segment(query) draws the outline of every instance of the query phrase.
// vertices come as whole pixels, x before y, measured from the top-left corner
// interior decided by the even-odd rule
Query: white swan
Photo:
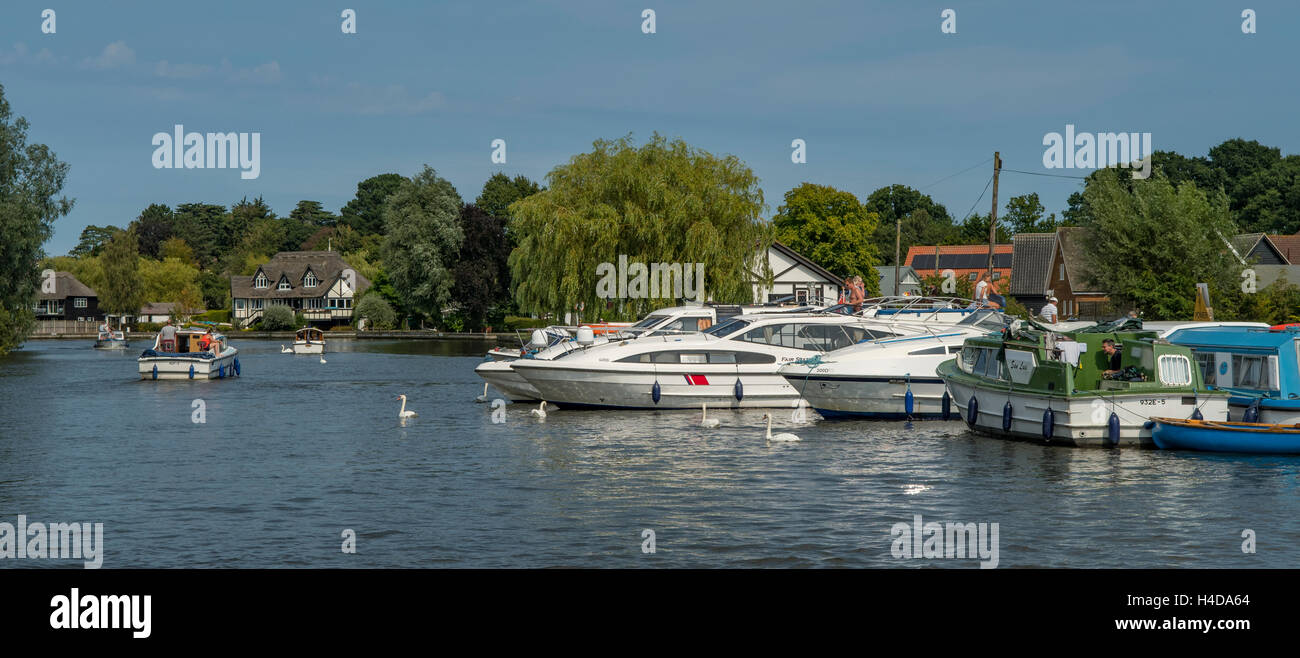
[[[485,381],[483,392],[481,395],[476,397],[475,400],[476,402],[481,403],[487,402],[488,385]]]
[[[547,417],[546,406],[546,402],[542,401],[538,409],[534,409],[530,411],[531,415],[538,417],[543,419]]]
[[[322,353],[322,355],[319,362],[322,364],[326,364],[327,362],[323,355]]]
[[[702,414],[700,424],[701,427],[710,428],[715,428],[720,426],[720,420],[716,419],[707,419],[707,404],[702,402]]]
[[[293,353],[293,350],[289,348],[282,344],[282,353]]]
[[[772,418],[770,414],[765,414],[763,418],[767,420],[767,426],[765,439],[769,443],[773,441],[791,442],[802,440],[797,436],[790,433],[779,433],[773,436],[771,429]]]
[[[399,411],[399,418],[402,419],[410,418],[419,416],[416,412],[406,410],[406,406],[407,396],[403,394],[396,398],[402,401],[401,409]]]

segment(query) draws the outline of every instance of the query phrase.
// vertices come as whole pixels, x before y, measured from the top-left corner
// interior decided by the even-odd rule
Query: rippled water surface
[[[508,405],[504,423],[493,424],[489,405],[473,402],[483,385],[473,372],[484,346],[427,341],[332,341],[326,359],[281,354],[278,341],[239,341],[243,378],[223,381],[143,382],[135,375],[136,348],[117,354],[92,350],[88,340],[43,340],[0,361],[0,523],[25,514],[31,522],[103,522],[106,567],[617,567],[814,566],[974,568],[973,560],[897,559],[891,555],[892,526],[921,514],[925,522],[999,523],[999,567],[1294,567],[1300,565],[1300,459],[1045,447],[972,435],[960,422],[815,422],[796,426],[787,410],[777,410],[774,430],[798,433],[801,443],[764,445],[763,410],[717,411],[723,427],[707,431],[694,426],[699,412],[554,411],[539,421],[522,405]],[[420,416],[402,427],[397,419],[399,393]],[[0,566],[61,566],[80,562],[0,560]],[[357,554],[340,551],[344,528],[357,532]],[[1242,553],[1243,529],[1256,532],[1258,553]],[[655,531],[655,554],[642,553],[644,528]],[[192,422],[200,399],[206,422]]]

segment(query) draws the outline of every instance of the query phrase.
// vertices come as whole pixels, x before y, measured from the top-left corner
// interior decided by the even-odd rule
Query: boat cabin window
[[[959,321],[958,325],[977,327],[991,331],[1000,331],[1005,325],[1002,314],[994,311],[984,310],[975,312]]]
[[[1215,355],[1211,352],[1202,352],[1198,351],[1194,353],[1198,367],[1202,373],[1203,377],[1203,381],[1206,386],[1211,386],[1216,385],[1216,379],[1217,371],[1215,366],[1216,362]]]
[[[738,318],[732,318],[723,322],[704,332],[706,334],[717,337],[723,337],[743,329],[752,322]]]
[[[708,319],[697,317],[685,317],[672,322],[658,329],[651,334],[652,336],[671,335],[696,332],[700,330],[700,322]]]
[[[645,329],[653,326],[665,321],[671,316],[663,314],[652,314],[627,328],[630,329]]]
[[[869,332],[861,327],[849,327],[833,324],[784,323],[767,325],[754,328],[735,339],[755,343],[811,351],[833,351],[859,342],[877,337],[872,334],[893,335],[882,331]]]
[[[618,360],[618,362],[650,363],[713,364],[766,364],[775,363],[775,355],[722,351],[656,351],[627,356]]]
[[[1232,387],[1256,390],[1268,390],[1272,388],[1271,384],[1272,378],[1267,357],[1262,355],[1249,355],[1233,354],[1233,380]],[[1219,383],[1220,387],[1227,383]]]
[[[937,346],[925,348],[909,352],[909,355],[933,355],[954,354],[962,351],[962,346],[958,345],[940,345]]]
[[[1001,368],[1001,364],[997,359],[997,350],[993,348],[979,347],[963,347],[959,364],[963,370],[973,375],[995,379],[1005,379]]]
[[[1172,386],[1185,386],[1191,384],[1192,380],[1190,361],[1184,355],[1161,355],[1158,360],[1158,370],[1160,382],[1165,385]]]

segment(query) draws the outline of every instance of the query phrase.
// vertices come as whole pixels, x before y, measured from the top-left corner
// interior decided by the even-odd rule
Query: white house
[[[833,304],[838,300],[843,283],[842,279],[781,243],[774,241],[767,253],[767,260],[773,275],[773,285],[769,288],[760,284],[762,272],[755,272],[753,282],[755,303],[764,303],[788,297],[797,303],[814,303]]]
[[[350,268],[337,252],[327,251],[278,252],[269,262],[259,267],[252,276],[231,276],[231,294],[233,302],[232,321],[245,327],[260,317],[267,305],[284,305],[302,314],[308,322],[326,324],[349,324],[352,319],[354,298],[370,286],[370,281]]]

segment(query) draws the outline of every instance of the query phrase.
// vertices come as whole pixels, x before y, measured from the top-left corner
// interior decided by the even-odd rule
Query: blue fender
[[[1044,411],[1042,422],[1042,435],[1045,440],[1050,440],[1054,433],[1054,412],[1050,407]]]
[[[949,420],[951,415],[951,399],[949,394],[946,389],[941,400],[941,415],[943,420]]]
[[[233,361],[233,369],[236,376],[240,375],[240,363],[237,357]]]
[[[1108,438],[1112,446],[1115,446],[1119,444],[1120,436],[1120,423],[1116,413],[1112,412],[1108,421]]]
[[[1010,401],[1008,400],[1004,406],[1002,414],[1002,427],[1004,431],[1010,431],[1013,418],[1013,409]]]
[[[193,364],[189,367],[188,375],[190,379],[193,379],[195,374],[195,370]]]
[[[225,376],[225,368],[224,364],[219,364],[219,378],[224,378]]]
[[[659,404],[661,397],[661,388],[660,384],[657,378],[652,387],[651,393],[652,399],[655,404]]]
[[[1251,423],[1255,423],[1259,422],[1260,410],[1260,399],[1256,397],[1243,413],[1242,422]]]
[[[909,385],[905,393],[904,403],[905,411],[908,416],[912,415],[914,411],[914,396]]]
[[[978,400],[973,394],[968,402],[966,422],[972,428],[976,427],[976,423],[978,416]]]
[[[158,373],[158,369],[156,364],[155,364],[152,369],[152,378],[153,380],[157,380]]]
[[[735,383],[734,388],[734,395],[738,402],[743,400],[743,385],[739,377],[738,377]]]

